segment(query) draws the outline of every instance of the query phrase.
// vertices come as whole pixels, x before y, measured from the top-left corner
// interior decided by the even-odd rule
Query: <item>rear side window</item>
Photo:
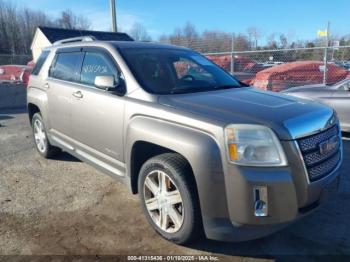
[[[115,80],[117,76],[118,78],[118,72],[114,63],[109,57],[109,56],[102,53],[96,52],[86,52],[86,53],[83,64],[81,74],[81,83],[89,85],[94,86],[94,84],[96,76],[113,76]]]
[[[49,51],[43,51],[40,56],[35,65],[32,71],[32,75],[38,75],[49,54],[51,52]]]
[[[79,82],[80,80],[80,75],[81,67],[83,59],[83,53],[79,52],[71,52],[67,53],[58,53],[50,70],[50,77],[51,77],[62,80],[74,82]]]

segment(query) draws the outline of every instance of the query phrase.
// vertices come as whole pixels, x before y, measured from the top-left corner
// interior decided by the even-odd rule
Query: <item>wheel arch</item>
[[[127,127],[125,143],[126,153],[125,157],[127,169],[127,175],[131,177],[129,178],[133,194],[137,192],[137,182],[139,169],[148,158],[144,157],[143,161],[135,162],[135,156],[145,154],[147,157],[147,151],[159,150],[160,153],[167,152],[174,152],[184,157],[188,162],[192,170],[192,173],[199,199],[202,215],[215,216],[223,216],[227,212],[224,176],[220,148],[215,139],[210,135],[198,130],[156,119],[144,117],[138,117],[130,122]],[[222,203],[218,208],[217,204],[218,202]],[[154,152],[150,155],[154,156]]]
[[[147,141],[141,140],[137,140],[133,145],[131,151],[131,157],[130,162],[132,163],[130,166],[130,175],[131,189],[133,194],[137,194],[138,192],[137,186],[139,173],[143,164],[148,160],[155,156],[160,155],[166,153],[174,153],[179,155],[184,158],[187,162],[191,170],[191,179],[195,184],[195,179],[193,174],[193,170],[190,163],[187,158],[180,153],[173,150],[167,147],[161,146]],[[196,184],[195,185],[197,188]]]
[[[41,111],[40,109],[36,104],[32,103],[28,103],[27,108],[28,106],[28,114],[30,122],[32,122],[32,119],[35,113],[40,113]]]

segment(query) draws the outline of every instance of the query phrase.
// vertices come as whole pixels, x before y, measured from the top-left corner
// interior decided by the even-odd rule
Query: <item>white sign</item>
[[[319,66],[319,68],[320,72],[324,72],[325,70],[325,65],[323,65]],[[327,69],[328,71],[328,68]]]
[[[338,50],[340,45],[340,41],[336,40],[332,42],[332,45],[333,49]]]

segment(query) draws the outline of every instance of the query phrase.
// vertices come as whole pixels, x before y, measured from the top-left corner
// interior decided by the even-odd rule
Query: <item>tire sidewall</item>
[[[192,201],[189,195],[190,192],[177,173],[171,166],[160,162],[155,159],[151,162],[149,162],[144,165],[140,172],[138,187],[138,191],[140,196],[141,202],[142,207],[148,221],[159,234],[163,236],[163,237],[176,243],[181,243],[185,239],[189,238],[190,233],[194,230],[192,228],[194,216],[193,211],[194,210]],[[163,171],[172,179],[180,193],[182,200],[184,212],[184,219],[183,223],[181,227],[177,232],[173,233],[169,233],[164,231],[156,225],[150,215],[145,203],[144,192],[144,187],[143,189],[144,182],[148,174],[156,170]]]
[[[49,146],[48,138],[45,125],[43,121],[42,117],[40,113],[35,113],[32,119],[32,124],[33,135],[33,139],[35,146],[36,150],[37,148],[38,153],[44,157],[47,157],[49,148],[50,144]],[[36,120],[39,120],[41,123],[43,127],[46,138],[45,143],[45,151],[41,152],[39,149],[35,140],[34,132],[34,124]]]

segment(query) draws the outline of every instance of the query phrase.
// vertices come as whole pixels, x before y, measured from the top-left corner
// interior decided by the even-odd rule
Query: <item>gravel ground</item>
[[[242,243],[228,243],[204,240],[186,247],[176,245],[166,241],[157,235],[147,223],[142,213],[137,196],[132,195],[127,188],[86,164],[65,153],[53,160],[46,160],[40,157],[35,150],[25,110],[0,110],[0,255],[158,255],[212,255],[236,261],[293,260],[297,255],[299,262],[301,258],[318,260],[327,255],[350,255],[350,181],[349,177],[350,163],[350,142],[344,140],[345,156],[339,190],[331,195],[329,201],[316,212],[282,231],[263,239]],[[11,257],[0,257],[6,260]]]

